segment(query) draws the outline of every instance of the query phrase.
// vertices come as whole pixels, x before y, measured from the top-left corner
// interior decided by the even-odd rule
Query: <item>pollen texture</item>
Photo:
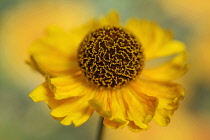
[[[143,51],[141,45],[135,38],[132,34],[123,28],[119,27],[109,26],[104,26],[93,31],[88,34],[84,39],[80,45],[78,52],[78,59],[81,70],[88,79],[90,81],[100,86],[114,88],[120,87],[124,85],[136,77],[140,73],[143,68],[144,62],[144,58]]]

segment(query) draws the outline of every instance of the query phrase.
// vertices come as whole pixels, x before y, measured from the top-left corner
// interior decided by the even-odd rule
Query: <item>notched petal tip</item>
[[[113,90],[101,89],[103,90],[99,90],[98,95],[93,99],[89,101],[89,105],[94,109],[102,116],[107,120],[103,122],[106,124],[111,126],[108,127],[120,127],[124,125],[124,124],[128,122],[128,120],[126,120],[125,114],[125,110],[124,105],[122,102],[122,98],[120,94],[121,94],[118,89]]]
[[[78,119],[73,120],[74,125],[75,127],[79,127],[80,126],[88,120],[92,115],[94,111],[93,109],[89,107],[86,112],[85,114],[84,114]]]
[[[107,118],[111,118],[112,114],[111,111],[109,111],[103,108],[103,107],[102,103],[95,99],[93,99],[89,101],[89,105],[93,108],[102,116]]]
[[[63,125],[71,125],[72,123],[77,127],[81,125],[87,121],[91,116],[94,111],[93,109],[89,107],[89,105],[87,101],[88,96],[82,96],[84,97],[77,98],[73,98],[69,100],[67,100],[60,105],[55,108],[51,111],[51,114],[53,117],[62,118],[61,123]]]
[[[131,86],[131,87],[125,90],[124,88],[125,93],[122,93],[123,97],[124,103],[126,106],[126,119],[130,121],[130,125],[131,129],[135,129],[134,130],[138,128],[138,130],[145,130],[149,128],[148,124],[152,119],[155,114],[156,109],[158,104],[158,101],[156,97],[148,96],[142,93],[142,92]],[[136,83],[135,86],[136,88]]]
[[[155,112],[154,119],[157,123],[158,125],[162,126],[166,126],[169,124],[172,117],[175,111],[176,110],[178,109],[180,101],[183,100],[184,96],[185,96],[185,92],[184,88],[180,85],[175,83],[169,82],[161,82],[144,80],[140,80],[138,79],[136,84],[140,85],[138,86],[140,87],[133,86],[134,89],[138,90],[147,95],[156,97],[159,101],[158,105]]]
[[[104,118],[103,124],[107,127],[110,128],[114,129],[123,128],[128,125],[128,121],[125,122],[120,120],[109,120],[108,118]]]
[[[154,118],[155,122],[160,126],[165,127],[169,125],[171,121],[172,116],[174,113],[174,111],[172,110],[162,109],[158,109],[156,112],[156,114]]]
[[[134,121],[130,121],[128,125],[129,130],[133,131],[131,132],[136,132],[145,131],[149,129],[151,127],[147,125],[147,127],[145,128],[140,128],[140,127],[136,125]]]

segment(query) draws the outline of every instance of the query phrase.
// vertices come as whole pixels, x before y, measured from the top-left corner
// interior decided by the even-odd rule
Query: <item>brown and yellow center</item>
[[[123,28],[119,27],[109,26],[104,26],[106,27],[99,28],[89,33],[84,39],[80,45],[78,52],[79,65],[82,71],[88,79],[88,80],[93,82],[99,86],[109,87],[113,88],[120,87],[124,85],[129,81],[133,79],[140,73],[143,68],[144,62],[144,57],[141,45],[136,39],[133,35]]]

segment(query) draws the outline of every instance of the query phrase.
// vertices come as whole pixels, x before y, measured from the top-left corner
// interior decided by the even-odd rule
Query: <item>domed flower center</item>
[[[113,88],[120,87],[124,85],[136,77],[140,73],[143,68],[144,62],[144,57],[141,45],[136,39],[133,35],[126,30],[120,27],[108,26],[104,26],[106,27],[99,28],[89,33],[84,39],[80,45],[78,52],[79,65],[82,71],[88,79],[88,80],[93,82],[99,86],[109,87]]]

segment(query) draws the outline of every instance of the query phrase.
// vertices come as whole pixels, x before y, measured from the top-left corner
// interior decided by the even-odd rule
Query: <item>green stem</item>
[[[103,136],[103,117],[100,117],[99,122],[99,129],[98,133],[97,140],[102,140]]]

